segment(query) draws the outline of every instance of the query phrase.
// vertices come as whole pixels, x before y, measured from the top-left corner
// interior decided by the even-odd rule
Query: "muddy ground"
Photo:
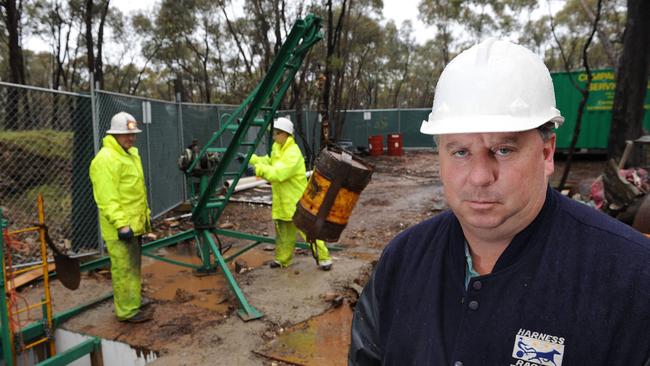
[[[389,240],[406,228],[445,209],[435,153],[431,151],[418,151],[399,156],[366,157],[376,168],[371,182],[363,193],[337,246],[343,251],[333,252],[334,266],[330,272],[319,271],[312,257],[304,250],[298,250],[293,264],[287,270],[270,269],[266,264],[273,256],[273,246],[263,244],[239,257],[239,273],[231,266],[236,280],[250,304],[264,314],[261,319],[245,322],[236,315],[237,302],[221,274],[196,278],[190,269],[147,258],[143,258],[143,286],[145,295],[153,299],[154,320],[143,324],[123,324],[115,320],[111,301],[106,301],[63,324],[64,329],[127,343],[137,348],[155,351],[159,357],[152,365],[281,365],[286,363],[312,365],[345,365],[352,306],[374,263]],[[270,206],[265,204],[230,203],[221,219],[220,227],[265,236],[274,236]],[[55,313],[86,302],[110,291],[110,273],[106,270],[84,274],[80,289],[74,292],[65,289],[56,281],[51,285]],[[600,160],[577,161],[568,182],[577,191],[598,175],[604,163]],[[198,263],[192,243],[183,243],[157,251],[160,256]],[[164,236],[192,227],[187,219],[159,220],[156,226],[158,236]],[[262,187],[235,196],[240,199],[270,198],[270,189]],[[25,298],[36,299],[43,287],[34,284],[20,294]],[[247,242],[223,238],[223,245],[233,245],[228,253],[233,253]],[[564,164],[559,161],[552,182],[558,182]],[[176,211],[168,214],[167,218],[182,213]]]

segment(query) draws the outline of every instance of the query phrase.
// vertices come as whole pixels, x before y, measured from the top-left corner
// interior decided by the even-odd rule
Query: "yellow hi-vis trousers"
[[[275,261],[283,267],[286,267],[290,265],[293,257],[296,241],[296,234],[299,233],[303,238],[305,237],[303,233],[299,231],[292,221],[274,220],[276,233],[275,252]],[[316,244],[318,251],[318,259],[319,263],[332,260],[331,259],[327,248],[322,240],[316,240]]]
[[[138,313],[141,303],[141,252],[140,237],[134,237],[128,242],[120,240],[110,240],[105,242],[108,250],[111,262],[111,271],[114,303],[116,316],[120,320],[125,320],[132,317]]]

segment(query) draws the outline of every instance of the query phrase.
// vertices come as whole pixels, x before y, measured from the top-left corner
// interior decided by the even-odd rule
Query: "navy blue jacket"
[[[591,208],[566,198],[549,188],[544,206],[533,222],[516,236],[497,261],[492,273],[472,278],[466,290],[464,283],[465,274],[464,235],[456,216],[450,210],[400,233],[385,249],[372,277],[363,292],[355,309],[349,358],[349,365],[454,365],[459,366],[560,365],[650,365],[650,239],[625,225]]]

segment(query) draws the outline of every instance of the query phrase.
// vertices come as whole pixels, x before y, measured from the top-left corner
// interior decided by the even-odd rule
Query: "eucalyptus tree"
[[[628,0],[627,18],[624,36],[624,47],[619,62],[617,77],[617,85],[613,105],[611,129],[608,148],[608,157],[617,158],[622,155],[626,140],[634,140],[640,137],[643,128],[642,124],[644,112],[645,97],[648,89],[648,80],[650,72],[650,3],[646,0]]]
[[[85,34],[86,62],[89,74],[93,76],[92,79],[94,82],[99,84],[100,88],[104,89],[103,70],[104,31],[105,30],[106,20],[109,10],[110,0],[84,0],[84,18]]]
[[[21,20],[22,16],[23,6],[22,0],[0,0],[0,9],[4,25],[3,30],[6,31],[6,35],[7,45],[9,52],[8,62],[9,66],[9,80],[14,83],[21,84],[26,84],[22,41],[22,24]]]
[[[435,87],[437,80],[445,65],[439,56],[436,40],[428,40],[425,44],[416,46],[412,53],[412,60],[407,82],[404,89],[401,93],[402,95],[401,99],[406,102],[400,107],[419,108],[430,108],[432,101]]]
[[[37,36],[49,46],[50,64],[49,70],[50,74],[49,81],[43,85],[58,89],[72,90],[78,88],[78,83],[80,79],[79,70],[81,65],[79,55],[80,47],[83,43],[81,39],[84,20],[83,13],[83,0],[69,0],[65,1],[57,0],[52,1],[44,0],[38,0],[33,2],[26,8],[28,16],[33,20],[30,24],[32,35]]]
[[[396,108],[408,106],[408,101],[402,93],[406,88],[408,83],[414,81],[411,77],[411,72],[415,56],[414,51],[416,46],[411,22],[407,21],[403,24],[401,29],[397,29],[392,21],[386,24],[383,31],[384,37],[384,53],[385,61],[382,66],[384,78],[383,86],[383,90],[377,105],[381,107]]]
[[[568,71],[581,68],[582,58],[582,50],[594,23],[597,0],[568,0],[560,10],[554,14],[545,16],[537,21],[534,28],[546,30],[546,45],[545,60],[550,69],[556,71]],[[589,62],[593,68],[616,67],[616,61],[621,54],[626,8],[623,0],[608,0],[602,2],[602,7],[596,35],[588,52]],[[557,42],[553,37],[552,33],[556,34]],[[550,29],[551,24],[554,29],[553,33]],[[563,52],[565,61],[561,57]]]

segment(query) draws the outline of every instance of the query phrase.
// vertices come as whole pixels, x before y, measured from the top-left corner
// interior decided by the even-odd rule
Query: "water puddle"
[[[142,366],[152,362],[157,359],[159,355],[155,351],[133,347],[125,343],[102,339],[101,344],[102,359],[104,366]],[[93,337],[61,329],[57,329],[55,333],[56,354],[62,353]],[[16,359],[16,366],[23,366],[34,365],[45,360],[41,359],[45,353],[45,345],[39,345],[35,349],[31,349],[19,355]],[[91,366],[91,360],[90,355],[86,355],[68,364],[72,366]],[[1,360],[0,365],[6,365]]]
[[[106,366],[140,366],[145,365],[157,359],[158,355],[155,351],[135,348],[125,343],[102,339],[101,343],[103,363]],[[55,335],[57,352],[61,352],[91,338],[91,337],[61,329],[57,329]],[[91,366],[90,357],[88,355],[68,365],[77,366]]]
[[[347,352],[350,342],[350,329],[353,313],[347,302],[339,307],[287,329],[275,339],[263,347],[261,351],[255,352],[269,358],[298,365],[347,365]]]
[[[188,303],[220,313],[228,312],[228,299],[232,297],[227,283],[223,275],[219,272],[206,276],[196,276],[191,268],[184,267],[143,256],[142,277],[145,283],[146,295],[161,301],[172,301],[180,303]],[[241,272],[247,271],[260,266],[273,257],[271,253],[263,251],[259,246],[237,257],[229,266],[230,270],[237,279],[237,268]],[[200,265],[201,261],[197,254],[193,244],[181,244],[159,250],[156,254],[165,258],[195,265]],[[225,254],[234,254],[237,249],[233,248]],[[235,261],[241,263],[236,269]]]

